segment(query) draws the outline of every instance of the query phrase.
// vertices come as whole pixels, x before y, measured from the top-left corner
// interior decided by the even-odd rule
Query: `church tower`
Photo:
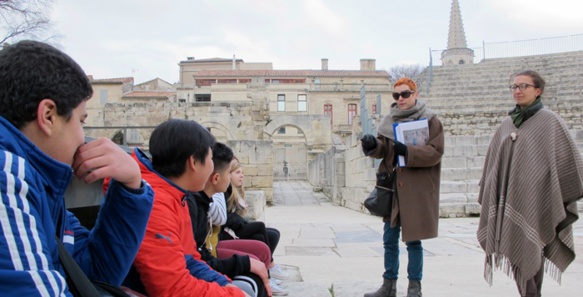
[[[473,64],[474,52],[472,49],[468,48],[462,21],[461,13],[458,0],[453,0],[451,5],[450,20],[447,50],[444,50],[441,55],[442,65]]]

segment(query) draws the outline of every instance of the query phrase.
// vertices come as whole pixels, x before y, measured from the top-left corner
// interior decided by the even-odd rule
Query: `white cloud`
[[[583,19],[580,12],[583,8],[583,2],[571,0],[555,0],[551,1],[545,0],[490,0],[490,4],[493,10],[502,15],[507,19],[511,25],[516,26],[516,28],[511,27],[508,29],[517,29],[531,32],[530,36],[541,33],[546,35],[561,31],[566,32],[570,32],[569,34],[583,33]]]
[[[303,11],[308,19],[307,21],[315,27],[316,31],[322,30],[326,33],[331,34],[335,36],[341,36],[346,29],[346,24],[341,16],[337,14],[330,8],[321,0],[303,0],[302,4],[304,11]]]
[[[139,69],[134,73],[137,83],[157,77],[173,82],[178,80],[178,63],[190,55],[199,59],[216,57],[231,58],[233,54],[247,62],[272,62],[275,69],[320,69],[320,58],[328,58],[330,69],[359,69],[359,60],[363,58],[377,59],[377,69],[388,69],[392,66],[405,63],[426,65],[429,60],[429,48],[442,49],[446,46],[451,0],[409,0],[396,5],[394,1],[371,0],[364,3],[350,0],[270,0],[229,1],[225,0],[178,0],[166,3],[152,0],[144,1],[126,1],[103,0],[95,2],[56,1],[52,16],[62,37],[62,48],[74,58],[86,71],[102,78],[132,75],[132,69]],[[459,0],[469,47],[477,47],[486,42],[507,41],[579,34],[583,33],[583,19],[578,16],[583,2],[571,0]],[[433,61],[438,62],[439,52]]]

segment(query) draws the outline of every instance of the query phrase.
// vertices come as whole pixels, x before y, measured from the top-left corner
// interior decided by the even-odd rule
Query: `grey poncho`
[[[477,237],[486,254],[485,278],[491,285],[493,269],[501,268],[509,275],[514,277],[519,285],[524,289],[527,280],[533,277],[541,267],[541,261],[545,261],[546,272],[559,282],[561,274],[575,258],[572,229],[572,223],[578,219],[576,201],[583,196],[583,160],[562,119],[551,111],[543,108],[517,129],[510,118],[505,119],[492,138],[486,158],[480,185],[479,202],[482,207]]]

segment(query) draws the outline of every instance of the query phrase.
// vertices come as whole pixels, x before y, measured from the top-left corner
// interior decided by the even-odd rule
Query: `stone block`
[[[478,215],[479,217],[481,210],[481,206],[476,202],[474,203],[469,203],[464,205],[465,209],[465,214],[468,216],[473,216]]]
[[[251,177],[256,176],[260,174],[259,171],[258,166],[254,164],[248,164],[242,163],[243,168],[243,172],[245,176],[249,176]],[[274,169],[270,169],[269,172],[272,172],[273,170]],[[240,161],[242,162],[241,159]]]
[[[272,187],[273,185],[273,177],[271,176],[254,176],[251,180],[250,188],[265,188]]]
[[[439,217],[444,218],[446,218],[461,217],[465,215],[465,209],[464,204],[456,203],[440,203],[439,213]]]
[[[451,153],[453,154],[450,156],[457,156],[455,157],[466,156],[476,156],[478,151],[476,145],[457,145],[453,147]]]
[[[376,175],[377,169],[375,168],[371,168],[369,169],[364,171],[362,180],[367,184],[372,182],[374,184],[376,181]]]
[[[248,205],[248,210],[246,216],[249,220],[256,221],[265,221],[265,211],[264,213],[266,202],[265,195],[263,191],[245,191],[245,199]]]
[[[478,153],[479,156],[472,157],[468,157],[467,162],[467,167],[483,167],[485,160],[485,152],[484,155],[480,155],[480,153]]]
[[[440,194],[440,203],[451,204],[451,203],[462,204],[467,202],[467,197],[465,194],[461,193],[447,193],[443,194]]]
[[[341,199],[340,203],[337,205],[340,205],[349,209],[350,209],[361,212],[368,213],[368,210],[365,209],[363,205],[364,198],[363,197],[362,201],[351,200]]]
[[[464,168],[468,166],[467,163],[467,158],[451,156],[446,156],[448,157],[443,156],[441,161],[442,163],[442,167],[445,168]]]
[[[440,193],[444,194],[453,193],[464,193],[468,191],[467,183],[464,181],[460,181],[442,180],[440,186]]]
[[[488,146],[484,145],[481,145],[477,147],[477,155],[480,156],[486,156],[488,150]]]
[[[274,164],[257,164],[256,169],[256,175],[262,176],[260,175],[269,176],[273,174],[273,170]],[[246,168],[247,167],[244,167],[244,172]]]
[[[456,136],[452,137],[446,137],[445,140],[445,144],[448,145],[458,146],[460,145],[464,146],[469,145],[475,145],[475,137],[471,136]]]
[[[468,202],[472,203],[476,203],[478,202],[479,194],[477,189],[475,192],[471,192],[467,193],[467,198]]]
[[[482,173],[482,168],[477,168],[448,168],[442,169],[442,177],[441,175],[442,180],[455,180],[460,181],[458,180],[479,179]]]

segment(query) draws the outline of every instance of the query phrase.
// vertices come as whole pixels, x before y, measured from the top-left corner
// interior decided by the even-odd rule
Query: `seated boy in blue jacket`
[[[91,83],[79,65],[66,54],[45,43],[33,41],[22,41],[5,47],[0,52],[0,182],[0,292],[7,296],[71,296],[58,255],[57,237],[90,279],[120,285],[132,264],[144,235],[153,202],[153,190],[142,181],[139,166],[127,153],[108,139],[100,138],[85,144],[83,126],[87,117],[86,102],[93,94]],[[64,193],[74,175],[88,184],[110,176],[112,181],[101,208],[95,227],[90,231],[82,226],[72,213],[68,212],[64,203]]]

